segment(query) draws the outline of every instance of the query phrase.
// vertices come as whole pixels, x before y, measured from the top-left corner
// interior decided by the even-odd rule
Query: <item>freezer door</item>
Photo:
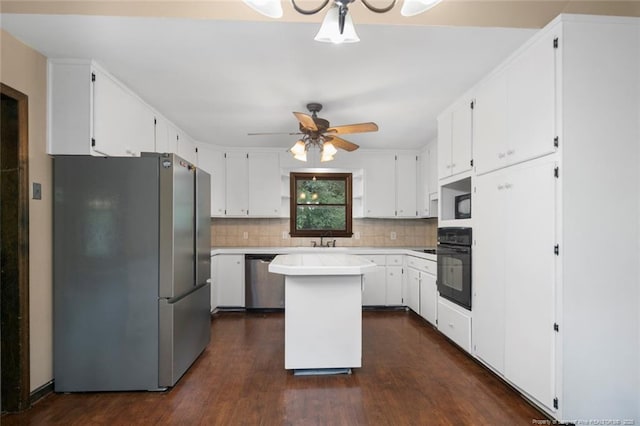
[[[209,174],[201,169],[196,169],[196,259],[196,286],[210,281],[211,275],[211,201],[211,179]]]
[[[210,284],[205,284],[188,294],[174,301],[170,299],[159,299],[160,328],[159,333],[160,340],[159,355],[159,387],[166,387],[173,386],[182,376],[208,344],[210,340]]]
[[[175,155],[166,155],[159,157],[160,179],[160,281],[159,298],[173,298],[188,293],[196,286],[195,279],[195,167],[186,161]]]

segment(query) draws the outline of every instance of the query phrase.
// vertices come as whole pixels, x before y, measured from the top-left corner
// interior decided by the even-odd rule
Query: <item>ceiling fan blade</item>
[[[346,151],[354,151],[358,149],[359,145],[356,144],[345,140],[339,137],[335,136],[327,136],[326,139],[332,143],[336,148],[342,149]]]
[[[248,133],[247,135],[251,136],[262,135],[302,135],[305,133],[299,132],[261,132],[257,133]]]
[[[347,134],[369,132],[373,132],[378,131],[378,127],[376,123],[370,122],[362,123],[346,125],[339,126],[333,127],[327,129],[327,133],[336,134]]]
[[[294,116],[297,118],[300,123],[302,127],[313,131],[317,131],[318,129],[314,120],[310,115],[303,113],[297,112],[293,112]]]

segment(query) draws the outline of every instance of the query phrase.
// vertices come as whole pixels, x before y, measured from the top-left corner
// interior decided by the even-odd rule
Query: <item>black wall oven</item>
[[[441,296],[467,309],[471,310],[471,257],[472,229],[459,227],[438,228],[437,265],[437,284],[438,290]]]

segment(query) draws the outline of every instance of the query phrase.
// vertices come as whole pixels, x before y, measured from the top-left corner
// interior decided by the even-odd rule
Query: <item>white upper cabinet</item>
[[[281,176],[279,162],[279,153],[275,152],[250,152],[248,155],[249,216],[269,217],[276,217],[280,216],[282,203]]]
[[[555,46],[556,32],[548,32],[511,61],[505,67],[481,84],[478,88],[475,96],[473,138],[475,170],[479,174],[555,152],[556,128],[556,58],[557,50]]]
[[[204,144],[198,144],[198,166],[211,175],[211,215],[214,217],[220,217],[225,215],[226,205],[225,195],[226,191],[225,161],[224,152],[213,148]]]
[[[396,217],[417,217],[417,167],[418,157],[414,154],[398,154],[396,157]]]
[[[226,152],[225,157],[226,205],[226,216],[247,216],[249,205],[248,191],[249,187],[248,162],[248,154],[245,152]]]
[[[395,217],[395,193],[396,189],[395,180],[395,157],[394,153],[378,152],[365,153],[365,163],[364,201],[365,209],[364,213],[365,217]]]
[[[450,109],[444,112],[438,119],[438,175],[440,179],[461,173],[471,169],[472,117],[472,101],[464,98]]]
[[[138,156],[140,152],[153,151],[155,146],[154,111],[127,88],[91,61],[60,61],[50,60],[48,64],[48,111],[49,131],[48,154],[128,156]]]
[[[278,152],[262,152],[256,151],[248,152],[230,151],[225,154],[226,216],[276,217],[280,216],[282,201],[281,178]]]
[[[155,148],[155,140],[154,117],[153,111],[107,73],[94,68],[92,77],[93,83],[93,117],[94,129],[93,136],[94,144],[93,149],[102,154],[110,156],[139,156],[141,152],[153,152]]]
[[[177,135],[177,154],[181,157],[193,164],[198,165],[197,151],[195,142],[190,138],[187,134],[180,130],[178,130]]]
[[[365,172],[364,195],[365,217],[417,217],[417,155],[405,153],[397,154],[390,152],[370,152],[365,154],[363,163]]]
[[[154,151],[158,153],[175,153],[177,149],[175,139],[170,136],[173,132],[174,128],[169,122],[169,121],[162,116],[156,114],[155,121],[155,146]]]
[[[437,217],[438,176],[437,139],[427,145],[421,152],[419,158],[418,165],[417,208],[419,217]]]
[[[506,157],[507,147],[507,78],[504,69],[479,86],[475,94],[474,113],[473,117],[474,163],[476,173],[480,174],[504,167],[507,163]]]

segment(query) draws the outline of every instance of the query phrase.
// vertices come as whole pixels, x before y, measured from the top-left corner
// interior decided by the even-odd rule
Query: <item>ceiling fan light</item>
[[[325,142],[323,145],[323,150],[322,148],[323,155],[327,155],[332,157],[333,155],[337,153],[337,150],[331,142]]]
[[[339,25],[339,8],[336,6],[332,6],[328,11],[314,40],[321,42],[327,42],[336,44],[347,43],[352,43],[359,42],[360,40],[355,30],[351,16],[348,12],[346,16],[344,28],[342,34],[340,34]]]
[[[281,18],[283,15],[283,11],[282,6],[280,0],[243,0],[244,3],[259,13],[265,16],[272,18]]]
[[[304,152],[300,154],[294,154],[294,158],[297,160],[305,162],[307,161],[307,152]]]
[[[401,9],[401,15],[407,17],[417,15],[426,11],[441,2],[441,0],[404,0],[403,5]]]
[[[332,155],[327,155],[323,153],[321,157],[321,162],[326,162],[334,160],[334,156]]]
[[[298,140],[290,150],[290,151],[294,156],[302,154],[306,152],[306,147],[304,141],[300,140]],[[306,160],[307,159],[303,160],[306,161]]]

